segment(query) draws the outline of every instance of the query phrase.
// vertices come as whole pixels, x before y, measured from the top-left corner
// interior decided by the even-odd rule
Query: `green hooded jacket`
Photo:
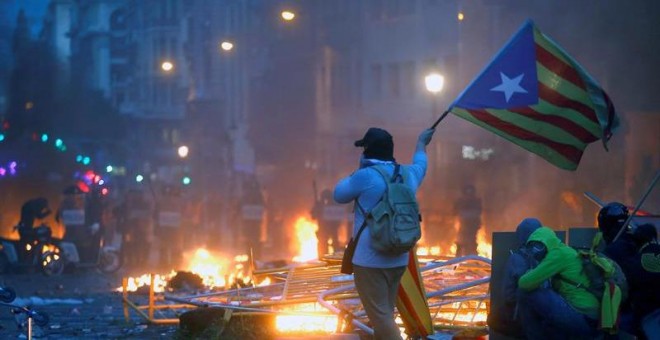
[[[583,287],[578,287],[558,278],[563,277],[575,282],[588,286],[589,280],[583,272],[582,262],[577,253],[574,249],[564,244],[556,235],[554,231],[547,227],[543,227],[534,231],[529,237],[527,241],[538,241],[543,243],[548,250],[547,254],[537,267],[529,271],[521,277],[518,282],[519,288],[525,291],[530,291],[539,287],[542,283],[548,279],[552,279],[552,283],[553,289],[559,293],[569,304],[579,312],[585,314],[594,319],[598,319],[600,312],[600,303],[597,298]]]

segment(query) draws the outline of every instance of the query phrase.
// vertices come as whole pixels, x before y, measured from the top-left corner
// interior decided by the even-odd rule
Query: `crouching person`
[[[526,247],[532,251],[534,258],[538,260],[538,265],[521,276],[518,281],[518,314],[526,339],[557,339],[580,338],[590,339],[597,337],[599,333],[597,329],[600,306],[598,299],[587,290],[590,281],[583,271],[583,265],[576,251],[563,243],[550,228],[543,227],[538,219],[528,218],[521,222],[516,231],[519,239],[524,240]],[[567,282],[579,282],[579,287]]]

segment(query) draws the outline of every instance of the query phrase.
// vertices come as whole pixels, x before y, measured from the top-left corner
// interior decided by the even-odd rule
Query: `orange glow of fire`
[[[312,332],[332,333],[336,330],[338,321],[337,316],[331,314],[323,307],[316,303],[303,303],[288,308],[282,311],[286,313],[278,314],[275,322],[277,331],[283,333]]]
[[[416,252],[417,256],[456,256],[457,246],[454,241],[448,248],[444,248],[440,246],[418,246]],[[487,240],[486,236],[486,232],[484,228],[480,228],[476,236],[477,242],[477,255],[488,258],[492,258],[492,244]]]
[[[316,236],[316,232],[318,229],[318,225],[310,219],[304,216],[300,216],[295,223],[295,232],[298,249],[297,248],[298,254],[292,258],[294,262],[305,262],[314,260],[318,258],[317,248],[318,240]]]
[[[221,254],[215,254],[203,248],[199,248],[192,252],[184,254],[186,265],[182,266],[184,270],[200,276],[205,287],[210,289],[217,288],[229,288],[235,283],[239,281],[246,285],[252,283],[253,279],[246,264],[248,260],[248,255],[238,255],[233,258],[233,261],[228,257]],[[154,292],[164,292],[169,281],[176,275],[176,271],[172,271],[168,274],[154,274]],[[141,286],[149,286],[150,282],[150,274],[144,274],[139,277],[128,277],[127,291],[133,292],[138,290]],[[266,278],[260,282],[254,282],[255,285],[262,286],[270,284],[270,278]],[[121,287],[116,291],[122,291]]]
[[[487,241],[485,228],[483,227],[478,230],[478,232],[476,237],[477,239],[477,251],[478,255],[484,257],[488,258],[492,258],[492,245],[491,243]]]

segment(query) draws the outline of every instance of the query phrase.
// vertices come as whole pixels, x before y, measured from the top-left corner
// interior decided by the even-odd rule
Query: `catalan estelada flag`
[[[426,339],[426,337],[433,334],[434,330],[421,273],[420,274],[418,260],[414,250],[409,252],[409,259],[407,268],[402,278],[398,289],[396,306],[405,329],[409,337]]]
[[[601,139],[605,147],[614,130],[619,124],[613,105],[605,92],[581,66],[557,44],[539,30],[529,19],[487,66],[459,96],[450,106],[449,111],[506,139],[540,156],[557,167],[568,170],[575,170],[587,145]]]

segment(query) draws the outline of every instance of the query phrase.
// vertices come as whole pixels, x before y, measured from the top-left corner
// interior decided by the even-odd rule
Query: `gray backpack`
[[[377,166],[372,167],[379,172],[385,181],[386,189],[383,197],[372,209],[367,216],[367,221],[372,239],[372,246],[379,252],[390,255],[399,255],[410,251],[421,237],[421,217],[415,193],[404,181],[405,176],[400,165],[396,163],[394,173],[391,178],[381,167]]]

